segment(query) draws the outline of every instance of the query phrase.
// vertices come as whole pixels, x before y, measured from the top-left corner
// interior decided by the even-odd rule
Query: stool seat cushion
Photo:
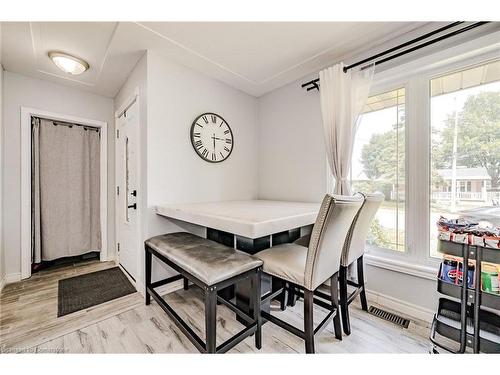
[[[311,238],[311,234],[307,234],[309,235],[305,235],[294,241],[294,244],[301,245],[299,246],[309,247],[310,240]]]
[[[156,236],[146,240],[146,245],[155,250],[169,260],[207,285],[213,285],[226,280],[250,270],[254,269],[262,265],[262,261],[252,256],[219,243],[185,232],[172,233]]]
[[[292,243],[286,243],[266,249],[254,255],[264,262],[263,269],[264,272],[301,286],[305,286],[305,271],[308,249],[309,248]]]

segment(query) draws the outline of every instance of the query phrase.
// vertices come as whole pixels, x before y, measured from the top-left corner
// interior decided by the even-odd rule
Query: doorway
[[[116,192],[117,196],[116,205],[116,229],[118,262],[123,269],[135,282],[139,271],[138,266],[140,243],[139,218],[139,194],[142,193],[138,188],[139,168],[139,155],[138,151],[139,133],[139,117],[138,104],[135,97],[130,104],[122,111],[117,114],[116,125]]]
[[[31,276],[32,256],[32,211],[33,207],[32,196],[32,117],[41,118],[56,122],[74,124],[78,124],[89,127],[99,129],[100,134],[99,155],[99,210],[101,241],[101,246],[99,258],[102,262],[108,260],[107,241],[107,123],[102,121],[94,120],[61,114],[37,109],[22,107],[21,110],[21,279],[29,278]]]

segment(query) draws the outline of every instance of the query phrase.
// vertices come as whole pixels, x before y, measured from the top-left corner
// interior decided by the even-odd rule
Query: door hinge
[[[117,129],[116,132],[116,137],[118,140],[119,136],[119,129]]]
[[[117,188],[116,191],[117,191],[117,195],[119,195],[119,186],[115,187]]]
[[[120,243],[117,243],[117,251],[120,252]]]

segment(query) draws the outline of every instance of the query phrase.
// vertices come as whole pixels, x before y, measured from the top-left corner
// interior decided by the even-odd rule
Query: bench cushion
[[[213,285],[258,267],[262,265],[262,261],[252,256],[224,245],[186,232],[178,232],[153,237],[145,241],[146,245],[155,250],[172,262],[207,285]]]

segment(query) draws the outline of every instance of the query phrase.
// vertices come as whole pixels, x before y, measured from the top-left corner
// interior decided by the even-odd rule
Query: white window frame
[[[412,62],[376,73],[370,96],[400,88],[405,88],[405,214],[405,253],[386,249],[371,249],[365,256],[367,264],[428,279],[434,280],[441,260],[430,257],[430,126],[430,80],[440,76],[499,59],[498,50],[500,46],[500,31],[487,35],[421,58]],[[328,170],[327,186],[332,186],[332,177]]]

